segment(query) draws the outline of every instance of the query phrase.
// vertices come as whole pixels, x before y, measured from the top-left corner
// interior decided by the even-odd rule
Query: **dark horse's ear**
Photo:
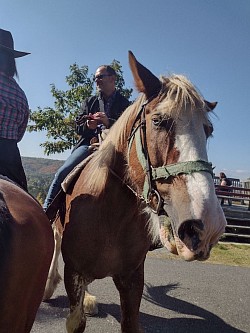
[[[209,102],[205,100],[204,100],[206,105],[208,109],[208,111],[210,111],[214,110],[215,106],[216,108],[217,102]]]
[[[161,84],[160,80],[145,67],[138,62],[134,55],[130,50],[129,52],[129,62],[132,73],[134,78],[136,89],[140,92],[146,93],[145,94],[148,100],[151,97],[159,93],[161,88]]]

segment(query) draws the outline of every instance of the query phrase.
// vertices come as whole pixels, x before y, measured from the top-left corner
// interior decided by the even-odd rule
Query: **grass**
[[[250,245],[237,244],[229,243],[219,243],[212,249],[210,258],[203,263],[207,263],[220,264],[234,266],[250,267]],[[148,256],[152,256],[164,259],[164,258],[171,259],[178,259],[179,257],[175,255],[170,254],[167,250],[163,249],[152,251],[153,252],[148,252]]]
[[[211,255],[207,262],[219,264],[223,264],[227,265],[236,266],[250,267],[250,245],[235,244],[225,243],[220,243],[216,246],[215,246],[211,253]]]

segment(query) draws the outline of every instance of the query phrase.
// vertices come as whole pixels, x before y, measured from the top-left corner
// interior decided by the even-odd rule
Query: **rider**
[[[99,128],[110,128],[125,109],[129,106],[130,102],[116,90],[115,86],[116,76],[115,70],[110,65],[102,65],[97,68],[95,75],[95,80],[98,91],[98,95],[86,99],[81,106],[79,115],[76,119],[76,133],[81,136],[81,138],[64,164],[58,170],[50,187],[44,203],[44,210],[46,211],[61,188],[61,184],[69,172],[73,170],[75,166],[85,159],[90,153],[89,148],[90,142],[93,137],[97,137]]]
[[[9,31],[0,29],[0,174],[9,178],[18,184],[27,191],[27,182],[21,159],[20,152],[17,143],[20,142],[25,132],[27,126],[29,114],[29,108],[26,95],[14,79],[14,76],[18,76],[15,59],[29,54],[28,52],[15,51],[12,35]]]

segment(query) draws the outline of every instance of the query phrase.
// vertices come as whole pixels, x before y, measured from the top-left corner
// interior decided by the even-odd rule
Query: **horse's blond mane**
[[[85,186],[90,189],[91,193],[97,197],[101,194],[104,188],[109,174],[109,170],[112,166],[115,160],[117,151],[119,151],[119,147],[123,146],[128,137],[128,122],[133,122],[139,111],[142,104],[146,99],[145,95],[140,95],[136,101],[127,108],[112,127],[107,137],[103,142],[98,151],[94,153],[93,157],[89,163],[89,173],[84,180]],[[185,76],[179,75],[173,75],[169,77],[161,77],[162,89],[159,95],[159,102],[156,109],[162,113],[177,119],[181,112],[190,112],[190,117],[192,112],[197,111],[203,119],[203,123],[209,123],[204,100],[201,95],[193,85]]]

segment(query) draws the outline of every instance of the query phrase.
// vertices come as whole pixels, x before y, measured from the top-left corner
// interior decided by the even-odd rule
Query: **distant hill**
[[[55,160],[43,158],[22,157],[22,161],[24,169],[26,174],[28,185],[28,189],[30,193],[35,196],[42,204],[44,200],[48,191],[48,189],[53,179],[54,175],[60,167],[65,161],[59,160]]]
[[[33,174],[50,175],[54,174],[58,169],[58,168],[65,162],[61,160],[57,160],[42,158],[26,157],[22,157],[22,161],[26,174]]]

